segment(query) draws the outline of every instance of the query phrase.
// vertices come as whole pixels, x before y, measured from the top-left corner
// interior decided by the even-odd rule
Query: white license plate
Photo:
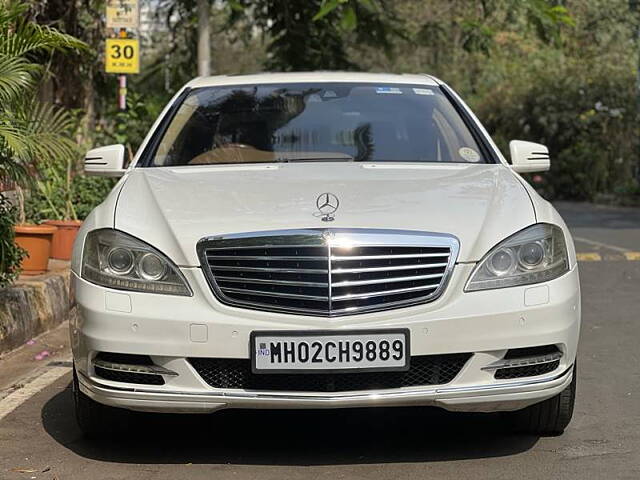
[[[280,331],[262,332],[251,332],[251,346],[252,370],[255,373],[320,373],[340,371],[406,371],[409,367],[409,329],[397,329],[395,330],[368,330],[345,332],[284,332]]]

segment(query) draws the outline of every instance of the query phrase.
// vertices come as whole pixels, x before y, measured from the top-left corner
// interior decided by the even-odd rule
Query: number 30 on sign
[[[105,63],[105,70],[107,73],[130,74],[135,74],[139,73],[139,41],[136,39],[121,39],[111,38],[106,40]]]

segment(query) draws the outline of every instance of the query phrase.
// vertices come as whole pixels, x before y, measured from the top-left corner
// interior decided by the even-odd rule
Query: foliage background
[[[507,158],[511,138],[548,144],[552,157],[551,171],[528,179],[548,199],[570,199],[640,204],[640,147],[638,125],[640,105],[640,0],[210,0],[212,70],[218,74],[238,74],[262,71],[348,70],[430,73],[444,80],[464,97],[486,126]],[[131,159],[163,106],[184,83],[196,76],[197,0],[140,0],[144,28],[137,32],[142,44],[142,74],[130,76],[126,112],[116,108],[117,76],[103,73],[104,38],[118,34],[104,25],[105,0],[0,0],[0,187],[14,182],[30,189],[24,211],[17,212],[0,195],[0,287],[14,279],[23,252],[13,244],[13,226],[26,212],[28,220],[84,218],[112,189],[114,180],[82,175],[83,152],[96,146],[123,143]]]
[[[211,0],[213,72],[223,75],[269,70],[313,70],[332,69],[431,73],[447,82],[469,102],[508,158],[508,140],[517,138],[548,144],[552,153],[552,171],[534,178],[536,186],[547,198],[590,200],[638,198],[640,174],[636,78],[638,66],[638,16],[636,0]],[[31,12],[39,23],[57,27],[87,42],[92,48],[90,59],[80,61],[80,57],[55,55],[50,63],[53,79],[42,92],[57,103],[83,112],[77,140],[84,147],[116,142],[127,144],[133,154],[151,123],[174,92],[196,74],[196,0],[140,0],[149,8],[145,17],[151,26],[143,37],[143,73],[129,78],[129,111],[120,114],[115,108],[116,77],[102,73],[103,38],[109,34],[103,23],[104,0],[33,0]]]

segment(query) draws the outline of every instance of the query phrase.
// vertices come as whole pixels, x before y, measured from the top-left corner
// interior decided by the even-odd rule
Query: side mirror
[[[84,170],[88,175],[112,177],[118,177],[123,175],[125,171],[124,167],[125,151],[124,145],[120,144],[115,144],[90,150],[86,153],[84,161]]]
[[[513,170],[519,173],[538,172],[550,170],[550,160],[548,148],[541,144],[518,140],[512,140],[509,144],[512,166]]]

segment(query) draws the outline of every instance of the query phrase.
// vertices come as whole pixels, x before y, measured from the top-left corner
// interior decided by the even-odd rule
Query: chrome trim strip
[[[94,367],[102,368],[106,370],[151,375],[157,375],[178,376],[178,373],[157,365],[140,365],[116,363],[94,358],[93,363]]]
[[[257,302],[250,302],[242,303],[238,302],[234,304],[230,302],[222,302],[240,308],[264,311],[269,312],[273,312],[290,313],[298,315],[306,315],[324,317],[333,316],[327,314],[327,307],[319,308],[313,308],[309,307],[307,308],[291,309],[274,307],[273,304]]]
[[[408,293],[426,290],[435,290],[440,284],[432,284],[416,287],[406,288],[387,290],[376,291],[359,294],[349,294],[341,295],[333,297],[333,301],[341,301],[359,299],[364,299],[379,296],[395,295],[399,294]]]
[[[328,310],[329,316],[333,310],[333,281],[332,277],[333,273],[332,266],[332,247],[331,242],[327,242],[327,257],[328,279]]]
[[[235,277],[217,276],[216,278],[218,281],[234,283],[248,283],[293,286],[304,286],[324,288],[329,286],[329,284],[325,282],[313,282],[289,280],[283,280],[265,279],[246,277]]]
[[[406,265],[383,267],[374,267],[352,268],[341,268],[334,270],[334,274],[362,273],[373,272],[402,271],[403,270],[426,269],[447,267],[448,263],[439,263],[437,264],[420,264]]]
[[[415,258],[422,258],[445,257],[449,257],[450,251],[445,253],[412,254],[381,255],[350,256],[331,256],[331,261],[346,261],[369,260],[392,259]]]
[[[392,389],[377,391],[369,391],[339,392],[332,394],[310,392],[305,395],[285,393],[236,390],[214,390],[202,392],[167,390],[160,388],[154,390],[146,388],[130,387],[116,387],[100,383],[78,371],[80,378],[88,388],[96,387],[106,391],[155,394],[162,395],[178,395],[188,397],[216,397],[222,400],[245,399],[265,400],[320,401],[333,401],[367,399],[378,402],[382,402],[386,399],[395,399],[415,396],[439,394],[446,395],[481,395],[494,393],[498,394],[502,391],[508,391],[515,388],[533,387],[549,383],[565,381],[572,372],[573,364],[561,373],[553,376],[513,382],[504,382],[487,385],[481,385],[454,387],[445,387],[413,388],[409,390]]]
[[[289,268],[267,267],[248,267],[226,266],[222,266],[218,265],[214,267],[220,270],[232,271],[257,272],[284,273],[298,273],[321,274],[328,273],[328,270],[324,269],[293,269]]]
[[[525,380],[514,382],[510,382],[472,387],[451,387],[438,391],[455,392],[466,392],[472,390],[475,392],[488,391],[503,388],[513,388],[518,387],[531,386],[554,381],[564,377],[569,373],[572,372],[573,364],[564,371],[550,378],[543,377],[529,380]]]
[[[222,255],[220,256],[207,254],[207,258],[211,261],[212,260],[259,260],[270,261],[274,260],[291,261],[326,261],[326,256],[306,256],[302,255],[298,256],[259,256],[237,255]]]
[[[505,368],[514,368],[526,366],[530,366],[543,364],[552,363],[561,359],[563,355],[562,352],[558,351],[550,354],[535,356],[500,360],[482,368],[482,370],[490,371]]]
[[[324,301],[328,301],[330,297],[326,296],[307,295],[265,291],[244,289],[233,288],[225,287],[219,287],[224,292],[244,294],[260,296],[264,296],[284,298],[296,299]]]
[[[369,285],[385,283],[393,283],[409,281],[414,281],[440,278],[445,274],[444,273],[440,274],[432,274],[415,276],[401,277],[396,277],[377,279],[370,280],[348,281],[343,281],[333,284],[333,287],[345,287],[365,285]]]
[[[323,246],[319,245],[291,244],[265,244],[261,245],[257,244],[255,245],[225,246],[226,247],[207,247],[207,250],[221,251],[225,250],[248,249],[265,248],[263,249],[278,248],[299,248],[306,247]],[[212,237],[207,237],[204,239],[199,240],[201,241],[208,241],[225,238],[232,238],[231,234],[230,236]]]

